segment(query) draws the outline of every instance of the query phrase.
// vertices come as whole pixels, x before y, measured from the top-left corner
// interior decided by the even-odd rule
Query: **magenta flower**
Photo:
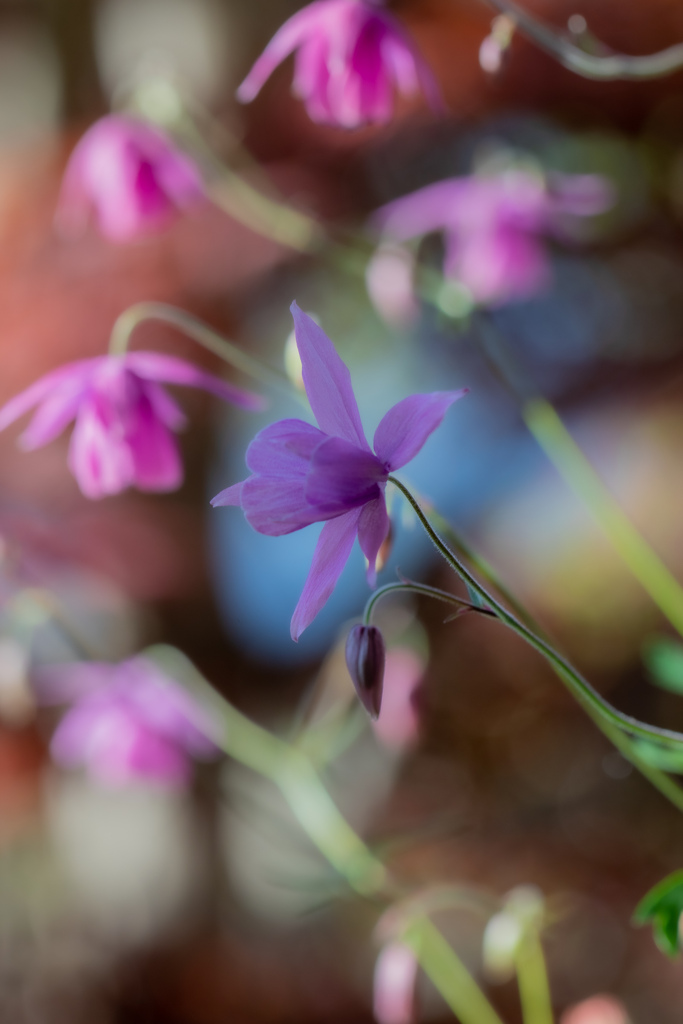
[[[201,711],[183,689],[142,655],[117,664],[83,663],[56,665],[40,670],[35,679],[39,700],[44,704],[74,701],[54,733],[50,748],[54,761],[66,768],[85,767],[94,778],[109,785],[123,785],[143,779],[175,787],[186,783],[190,775],[192,758],[204,760],[217,756],[217,748],[207,735],[210,728]]]
[[[57,212],[57,224],[67,234],[77,234],[83,231],[90,211],[94,211],[99,229],[105,237],[116,242],[128,241],[166,226],[176,213],[202,198],[204,191],[201,174],[195,163],[179,149],[163,131],[133,117],[121,115],[109,115],[96,122],[85,134],[74,149],[65,172]]]
[[[401,241],[440,230],[445,234],[444,274],[467,286],[476,304],[493,306],[537,293],[550,279],[550,265],[540,236],[544,234],[562,235],[565,215],[588,216],[602,212],[613,203],[613,194],[608,182],[598,175],[556,175],[549,181],[529,172],[515,170],[496,175],[455,178],[436,183],[386,205],[374,217],[375,224],[392,240]]]
[[[313,121],[352,128],[368,122],[385,123],[392,117],[394,85],[404,95],[414,94],[421,88],[433,109],[443,110],[443,102],[435,79],[402,26],[388,13],[369,0],[317,0],[296,13],[277,32],[238,89],[237,96],[243,102],[249,102],[255,97],[276,66],[297,50],[293,88],[293,92],[303,100]]]
[[[314,555],[312,566],[291,622],[291,636],[296,641],[327,601],[349,557],[356,535],[368,563],[368,581],[374,586],[377,554],[390,529],[384,494],[388,475],[411,460],[441,422],[450,405],[465,394],[466,390],[414,395],[402,400],[385,414],[374,435],[374,453],[365,438],[348,370],[323,330],[293,302],[291,306],[306,391],[318,428],[298,419],[280,420],[261,431],[247,449],[246,462],[253,475],[221,492],[212,501],[213,506],[240,505],[249,523],[260,533],[278,537],[317,522],[325,522]]]
[[[37,410],[19,442],[25,450],[32,450],[49,443],[75,418],[76,422],[69,447],[68,464],[82,491],[88,498],[98,498],[119,492],[132,485],[144,491],[169,491],[178,487],[184,477],[177,443],[173,435],[185,424],[185,416],[173,398],[159,385],[163,382],[203,388],[223,399],[247,409],[260,409],[263,404],[260,397],[237,388],[181,359],[150,351],[136,351],[117,356],[108,355],[69,363],[47,374],[7,403],[0,411],[0,431],[37,405]]]

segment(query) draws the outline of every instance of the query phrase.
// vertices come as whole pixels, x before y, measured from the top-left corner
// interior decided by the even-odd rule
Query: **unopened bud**
[[[385,645],[381,632],[374,626],[355,625],[350,632],[346,644],[345,653],[347,666],[359,699],[372,718],[377,720],[381,706],[385,661]]]

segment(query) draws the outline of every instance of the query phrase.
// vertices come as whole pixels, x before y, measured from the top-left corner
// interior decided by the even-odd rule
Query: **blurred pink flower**
[[[39,701],[44,704],[74,701],[54,733],[50,749],[56,762],[66,768],[85,767],[93,778],[108,785],[119,786],[142,780],[153,781],[170,787],[183,785],[190,776],[192,759],[210,759],[218,754],[217,748],[207,736],[209,726],[200,710],[185,691],[145,657],[139,656],[118,664],[98,663],[79,663],[50,666],[39,671],[34,681]]]
[[[608,182],[598,175],[556,175],[548,180],[527,171],[513,170],[494,175],[475,175],[441,181],[388,204],[375,213],[374,222],[389,239],[398,242],[442,230],[445,236],[444,274],[468,287],[476,304],[493,306],[534,294],[549,282],[550,264],[539,236],[545,233],[562,235],[562,219],[565,215],[588,216],[602,212],[613,203],[613,194]]]
[[[629,1024],[629,1018],[626,1010],[621,1001],[610,995],[595,995],[568,1009],[561,1017],[560,1024]]]
[[[402,942],[391,942],[381,950],[375,966],[373,1004],[374,1015],[378,1024],[411,1024],[415,1019],[416,984],[418,964],[414,952]]]
[[[381,716],[373,724],[373,729],[380,742],[392,749],[405,750],[414,745],[419,738],[420,728],[420,718],[418,696],[425,669],[424,661],[415,651],[407,647],[395,647],[387,650],[384,671],[384,686]]]
[[[246,409],[260,409],[263,403],[259,396],[239,389],[181,359],[155,352],[137,351],[117,356],[108,355],[74,362],[48,373],[0,408],[0,431],[37,405],[37,410],[20,440],[24,449],[31,450],[49,443],[75,418],[76,422],[69,448],[68,465],[85,496],[93,499],[120,492],[132,484],[145,491],[170,491],[181,485],[183,470],[177,443],[173,435],[185,424],[185,416],[173,398],[160,386],[161,382],[199,387]]]
[[[195,163],[161,130],[143,121],[125,115],[109,115],[96,122],[84,135],[74,149],[65,171],[56,217],[58,228],[68,235],[83,232],[89,214],[93,209],[100,232],[107,238],[117,242],[129,241],[167,225],[178,211],[201,199],[204,193],[201,174]]]
[[[237,98],[246,103],[254,98],[274,69],[293,52],[297,50],[293,90],[305,103],[308,114],[314,121],[351,128],[367,123],[386,123],[393,114],[393,86],[405,95],[413,95],[421,89],[434,110],[443,110],[443,103],[438,86],[430,70],[418,53],[409,35],[392,16],[370,0],[317,0],[296,13],[279,29],[238,89]]]

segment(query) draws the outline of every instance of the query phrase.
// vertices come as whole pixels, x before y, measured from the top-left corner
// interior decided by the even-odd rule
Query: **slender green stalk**
[[[154,302],[142,302],[127,309],[118,317],[112,330],[109,348],[110,355],[122,355],[127,351],[133,331],[142,323],[149,320],[162,321],[174,327],[240,371],[258,380],[292,394],[292,386],[286,375],[263,364],[223,337],[198,318],[187,312],[167,304]]]
[[[433,598],[456,607],[459,613],[470,611],[490,616],[497,617],[495,612],[487,608],[482,608],[469,601],[465,600],[440,589],[406,580],[401,582],[387,584],[372,593],[366,604],[363,615],[363,621],[365,625],[370,625],[375,607],[384,597],[392,593],[401,592],[415,593]]]
[[[553,1024],[554,1020],[550,990],[545,960],[538,930],[535,926],[530,926],[519,944],[515,958],[515,965],[522,1008],[524,1024]]]
[[[308,758],[299,751],[251,721],[219,695],[181,652],[165,645],[157,645],[146,650],[144,654],[193,691],[212,722],[218,726],[212,738],[226,754],[270,780],[279,788],[304,831],[330,863],[347,881],[352,888],[364,896],[386,897],[395,895],[396,888],[385,867],[366,846],[339,811]],[[504,1024],[458,957],[426,915],[418,915],[408,924],[404,940],[413,948],[422,967],[463,1024]]]
[[[678,632],[683,636],[683,588],[636,529],[613,497],[567,430],[554,408],[544,399],[536,398],[525,403],[521,411],[526,425],[550,460],[572,489],[582,498],[620,556],[658,607]]]
[[[537,20],[512,0],[484,0],[488,5],[511,19],[517,28],[540,48],[558,60],[558,62],[582,77],[599,80],[639,80],[660,77],[673,73],[683,67],[683,42],[653,54],[637,56],[609,52],[603,53],[590,53],[573,43],[559,32]]]
[[[648,725],[617,710],[605,700],[578,671],[543,638],[535,634],[532,629],[520,621],[510,612],[489,592],[482,585],[448,547],[435,531],[413,495],[399,480],[392,476],[388,479],[399,489],[412,507],[425,531],[438,551],[460,577],[495,613],[499,619],[537,650],[550,663],[582,705],[591,708],[608,722],[632,735],[646,737],[667,745],[683,749],[683,734],[677,732]],[[683,807],[683,791],[681,791],[681,799]]]
[[[401,935],[401,939],[412,949],[427,975],[438,989],[452,1011],[462,1024],[504,1024],[472,976],[452,948],[429,918],[421,917],[412,921]]]

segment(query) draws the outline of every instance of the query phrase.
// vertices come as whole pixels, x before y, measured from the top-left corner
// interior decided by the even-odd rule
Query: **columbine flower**
[[[246,462],[253,475],[216,495],[212,505],[241,505],[247,520],[258,532],[274,536],[283,535],[320,521],[327,522],[320,535],[307,581],[291,622],[291,636],[296,641],[329,598],[349,556],[356,536],[368,561],[368,581],[374,586],[377,555],[390,527],[383,493],[389,474],[412,460],[439,424],[450,405],[465,394],[465,390],[416,395],[404,399],[386,413],[374,434],[374,454],[365,438],[348,370],[323,330],[293,302],[292,309],[305,389],[319,428],[297,419],[281,420],[262,430],[247,449]]]
[[[74,700],[55,732],[49,749],[56,762],[66,768],[85,767],[94,778],[109,785],[121,785],[144,779],[171,786],[183,785],[190,776],[192,759],[209,759],[217,755],[217,749],[207,735],[209,725],[188,694],[145,657],[139,656],[118,664],[84,663],[57,665],[41,670],[35,680],[39,699],[43,704]]]
[[[497,175],[475,175],[441,181],[386,205],[375,216],[375,224],[390,238],[398,242],[440,230],[445,234],[444,274],[467,286],[476,304],[498,305],[514,298],[524,298],[540,290],[550,279],[550,267],[540,236],[545,233],[562,235],[562,220],[565,215],[588,216],[603,212],[614,200],[607,181],[596,175],[557,175],[547,181],[539,175],[520,170],[511,170]]]
[[[34,407],[39,406],[19,443],[30,451],[51,442],[75,417],[76,422],[69,447],[68,464],[82,491],[90,499],[116,493],[132,485],[146,491],[170,491],[182,483],[183,473],[178,446],[173,434],[185,424],[185,416],[172,397],[160,386],[160,382],[199,387],[246,409],[262,408],[261,397],[237,388],[181,359],[150,351],[136,351],[116,356],[109,355],[74,362],[48,373],[0,409],[0,431]]]
[[[74,149],[65,172],[57,212],[57,225],[67,234],[78,234],[84,229],[89,213],[94,210],[99,229],[104,236],[116,242],[128,241],[166,226],[176,213],[202,198],[204,191],[201,174],[195,163],[179,149],[163,131],[145,122],[123,115],[109,115],[96,122],[85,134]]]
[[[406,95],[414,94],[421,88],[433,109],[442,110],[443,104],[437,84],[431,72],[416,50],[408,34],[392,16],[368,0],[317,0],[298,12],[279,29],[238,89],[237,97],[243,102],[249,102],[255,97],[276,66],[297,50],[293,90],[304,101],[309,115],[314,121],[353,128],[365,123],[390,121],[393,111],[393,88]]]

